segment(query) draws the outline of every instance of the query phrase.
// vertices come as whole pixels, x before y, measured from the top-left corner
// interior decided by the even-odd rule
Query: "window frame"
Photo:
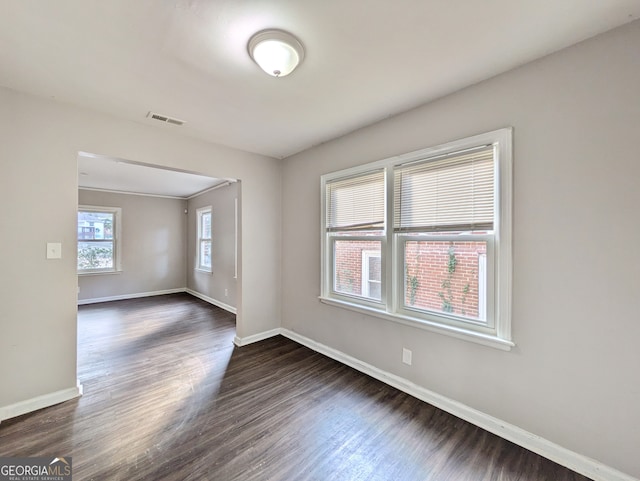
[[[112,226],[113,236],[111,240],[113,244],[113,267],[108,268],[78,269],[77,264],[78,242],[91,242],[94,240],[88,239],[79,239],[76,232],[76,266],[77,274],[82,276],[87,275],[114,274],[122,272],[121,257],[121,242],[122,208],[118,207],[114,207],[87,205],[78,205],[77,213],[86,212],[101,212],[113,214],[114,218]],[[76,228],[77,226],[77,220],[76,218]],[[104,240],[99,241],[104,243]]]
[[[212,249],[213,245],[212,240],[213,236],[212,209],[212,205],[197,208],[196,213],[197,224],[196,241],[196,261],[195,270],[201,272],[212,273],[213,261]],[[209,242],[211,257],[211,266],[202,265],[201,250],[201,246],[203,242]],[[210,237],[206,238],[202,236],[202,230],[203,224],[202,219],[205,214],[210,214],[210,222],[211,228]]]
[[[348,305],[354,302],[359,305],[376,310],[382,309],[387,301],[384,288],[386,271],[385,257],[382,253],[387,249],[387,237],[384,228],[365,226],[361,228],[346,227],[343,231],[339,228],[326,229],[326,234],[323,238],[323,259],[334,259],[335,248],[336,242],[343,241],[380,242],[381,248],[381,278],[383,279],[381,289],[381,300],[375,299],[361,295],[351,294],[338,291],[334,288],[336,276],[335,265],[332,261],[323,279],[323,293],[330,293],[330,298],[335,299]],[[334,180],[341,181],[346,181],[350,179],[377,173],[382,174],[382,180],[384,184],[382,191],[384,196],[383,202],[386,206],[387,198],[386,184],[387,184],[386,170],[379,162],[371,164],[369,169],[363,169],[358,167],[341,171],[345,175],[327,175],[322,177],[322,229],[325,230],[328,214],[326,202],[326,185]],[[383,231],[383,235],[373,234],[379,230]],[[384,225],[387,223],[385,211]]]
[[[512,142],[513,128],[504,128],[382,160],[323,175],[321,181],[321,293],[319,298],[322,302],[411,326],[508,351],[515,345],[511,336],[512,204]],[[492,145],[494,149],[494,229],[492,234],[418,235],[393,231],[394,213],[394,168],[407,163],[475,148],[484,145]],[[367,240],[381,240],[382,296],[380,303],[363,298],[336,293],[333,288],[334,270],[334,247],[336,238],[362,240],[357,236],[337,236],[326,229],[326,189],[327,183],[372,172],[381,169],[385,170],[385,223],[382,236],[366,236]],[[487,240],[486,269],[486,324],[444,313],[408,308],[404,304],[404,246],[407,241],[416,240]]]

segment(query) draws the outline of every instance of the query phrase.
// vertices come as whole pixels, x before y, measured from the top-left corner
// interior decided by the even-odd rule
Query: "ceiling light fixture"
[[[285,31],[274,29],[259,31],[249,40],[248,47],[248,51],[250,56],[266,73],[275,77],[282,77],[288,75],[301,63],[304,58],[304,49],[301,43],[292,35]]]

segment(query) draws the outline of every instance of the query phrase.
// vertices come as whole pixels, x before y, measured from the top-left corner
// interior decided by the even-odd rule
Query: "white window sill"
[[[107,270],[103,271],[78,271],[77,274],[79,276],[100,275],[104,275],[121,274],[123,270]]]
[[[373,308],[331,298],[321,297],[318,298],[322,303],[351,310],[356,312],[418,328],[475,343],[506,351],[510,351],[512,347],[515,347],[515,343],[510,340],[502,338],[492,335],[464,329],[444,324],[437,324],[403,315],[389,313]]]
[[[194,270],[197,272],[210,274],[212,273],[212,269],[195,268]]]

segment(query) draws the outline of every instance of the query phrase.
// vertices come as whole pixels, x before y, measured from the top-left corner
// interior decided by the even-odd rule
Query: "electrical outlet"
[[[402,362],[408,365],[412,365],[412,351],[408,349],[404,348],[403,347],[402,354]]]
[[[224,293],[225,297],[228,297],[228,290],[226,287]]]

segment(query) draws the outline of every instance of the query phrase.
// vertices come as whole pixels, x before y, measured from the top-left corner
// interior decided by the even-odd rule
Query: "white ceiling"
[[[208,177],[192,173],[153,167],[143,164],[86,153],[81,153],[78,157],[78,187],[91,189],[186,198],[215,186],[223,184],[227,180]]]
[[[240,149],[282,158],[424,103],[640,17],[640,0],[631,0],[124,0],[0,0],[0,85],[85,106],[114,115]],[[254,32],[267,28],[284,28],[298,37],[306,48],[306,59],[295,73],[280,79],[265,75],[248,57],[245,45]],[[148,110],[186,120],[184,127],[164,124],[145,118]]]

